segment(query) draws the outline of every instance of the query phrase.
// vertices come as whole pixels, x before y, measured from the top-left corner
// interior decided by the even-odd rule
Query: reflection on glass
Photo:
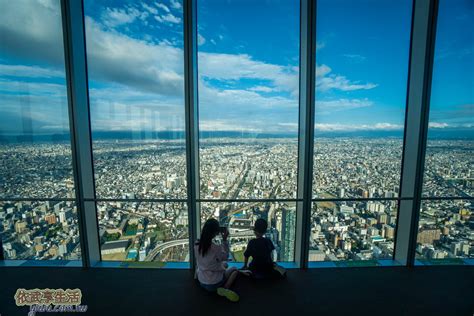
[[[184,129],[184,72],[182,1],[166,1],[135,3],[103,1],[85,1],[87,51],[94,161],[97,196],[101,198],[186,198],[186,173]]]
[[[315,131],[313,195],[318,198],[338,198],[397,197],[399,188],[404,128],[412,1],[366,1],[320,0],[317,5],[317,29]]]
[[[474,248],[472,242],[474,235],[474,204],[468,200],[433,200],[431,201],[423,201],[421,209],[417,239],[417,244],[416,255],[418,259],[432,260],[437,259],[474,258]]]
[[[81,256],[77,210],[74,202],[68,201],[26,201],[16,202],[0,201],[0,237],[3,244],[3,251],[6,259],[51,260],[80,260]]]
[[[299,42],[299,1],[288,0],[280,1],[237,1],[199,0],[198,5],[199,121],[200,137],[200,174],[201,198],[209,199],[264,198],[292,198],[296,196],[298,110]]]
[[[394,244],[398,205],[397,201],[331,202],[314,202],[312,213],[309,257],[309,261],[356,261],[386,259],[392,259],[394,250]]]
[[[467,0],[443,1],[439,5],[439,9],[430,104],[430,115],[425,168],[423,195],[429,197],[465,197],[474,195],[474,51],[473,47],[474,37],[474,31],[472,27],[474,20],[474,6],[472,1]]]
[[[20,197],[35,198],[70,198],[74,196],[69,129],[68,108],[66,90],[60,1],[28,1],[24,0],[14,1],[0,0],[0,161],[0,198]]]
[[[120,261],[141,262],[145,261],[156,262],[168,262],[175,261],[180,262],[189,261],[188,217],[186,203],[154,203],[118,201],[114,202],[101,202],[97,204],[97,210],[99,225],[99,234],[101,245],[101,255],[103,261]]]
[[[253,230],[253,225],[258,218],[262,218],[268,221],[268,229],[265,237],[271,239],[276,249],[273,255],[274,261],[294,261],[296,218],[296,206],[294,202],[274,202],[270,203],[260,202],[232,202],[226,203],[209,202],[205,203],[200,203],[201,211],[201,224],[203,225],[207,219],[213,217],[219,220],[222,226],[228,227],[230,233],[229,237],[230,243],[231,256],[230,260],[240,262],[244,261],[243,254],[249,241],[255,237]]]

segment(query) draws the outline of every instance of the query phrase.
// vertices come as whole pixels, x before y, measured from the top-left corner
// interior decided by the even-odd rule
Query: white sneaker
[[[283,277],[286,276],[286,269],[276,264],[275,264],[273,268],[276,271]]]

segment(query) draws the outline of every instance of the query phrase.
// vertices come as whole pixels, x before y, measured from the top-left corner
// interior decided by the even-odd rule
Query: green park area
[[[136,224],[130,224],[126,227],[124,235],[127,236],[132,236],[136,235],[138,229],[138,225]]]
[[[127,268],[163,268],[166,264],[167,263],[156,261],[152,261],[150,262],[122,262],[120,266],[120,267]]]
[[[364,267],[377,266],[380,264],[376,261],[378,260],[356,260],[354,261],[335,261],[334,264],[338,267]]]
[[[105,231],[103,238],[104,238],[106,242],[113,241],[120,239],[121,236],[120,233],[114,233],[110,234],[106,232]]]
[[[233,256],[236,262],[244,262],[244,250],[241,250],[233,252]]]

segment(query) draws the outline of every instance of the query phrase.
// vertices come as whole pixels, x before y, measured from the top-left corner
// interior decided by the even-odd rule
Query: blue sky
[[[204,131],[237,131],[259,133],[275,132],[296,133],[298,120],[299,9],[299,2],[291,0],[254,1],[250,0],[198,0],[200,129]],[[182,2],[175,0],[153,1],[85,1],[86,24],[92,123],[94,131],[155,130],[184,130],[183,38]],[[411,1],[369,1],[319,0],[317,26],[317,95],[315,126],[317,130],[326,132],[337,131],[403,131],[411,19]],[[2,9],[0,24],[0,134],[33,133],[60,133],[68,130],[67,107],[59,0],[29,1],[0,1]],[[473,37],[474,3],[468,0],[441,1],[437,38],[430,122],[432,128],[440,130],[472,128],[474,123],[474,104],[473,87],[474,60]]]

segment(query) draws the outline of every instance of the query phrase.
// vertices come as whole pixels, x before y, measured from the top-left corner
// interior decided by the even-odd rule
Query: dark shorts
[[[273,263],[271,264],[267,264],[259,266],[258,267],[250,265],[249,269],[252,273],[252,277],[256,279],[262,279],[273,278],[274,274]]]
[[[211,292],[216,292],[218,288],[223,286],[225,282],[225,276],[223,276],[223,279],[219,282],[215,284],[208,284],[200,283],[201,287],[202,287],[208,291]]]

